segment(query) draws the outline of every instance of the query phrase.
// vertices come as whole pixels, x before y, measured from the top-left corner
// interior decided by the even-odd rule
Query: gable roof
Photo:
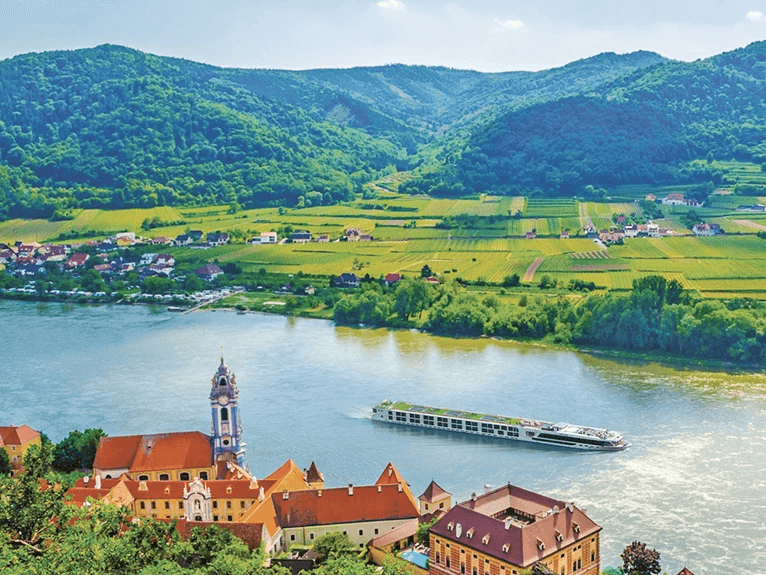
[[[388,462],[384,470],[374,485],[382,485],[389,484],[396,485],[401,484],[404,491],[414,506],[417,508],[417,503],[411,490],[409,484],[405,481],[392,462]]]
[[[306,473],[306,482],[310,484],[313,483],[324,482],[324,476],[318,469],[314,461],[312,461],[310,466]]]
[[[449,497],[451,494],[447,492],[432,480],[422,495],[419,496],[419,499],[429,503]]]
[[[0,446],[7,445],[15,445],[22,446],[32,441],[40,436],[39,432],[34,430],[25,424],[20,426],[0,426]]]
[[[296,527],[314,525],[328,525],[359,522],[417,518],[419,514],[418,510],[400,485],[378,485],[303,491],[271,494],[278,524],[282,527]]]
[[[210,441],[210,437],[197,431],[191,432],[177,432],[161,434],[107,437],[100,439],[93,465],[95,469],[128,469],[132,472],[200,468],[210,468],[213,462],[213,451]]]

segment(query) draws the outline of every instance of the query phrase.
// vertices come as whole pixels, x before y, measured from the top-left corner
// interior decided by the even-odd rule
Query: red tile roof
[[[200,468],[211,467],[213,462],[213,452],[209,436],[197,431],[147,435],[123,436],[101,438],[94,462],[94,469],[128,469],[132,472]]]
[[[7,445],[16,445],[21,446],[26,444],[40,436],[39,432],[34,430],[25,424],[20,426],[0,426],[0,446]]]
[[[430,503],[445,498],[445,496],[450,496],[451,494],[447,492],[432,480],[422,495],[419,496],[419,499]]]
[[[398,485],[375,485],[317,490],[310,490],[286,493],[273,493],[272,498],[276,513],[277,522],[282,527],[293,527],[313,525],[329,525],[333,524],[415,518],[419,516],[418,510],[404,489],[400,489]]]

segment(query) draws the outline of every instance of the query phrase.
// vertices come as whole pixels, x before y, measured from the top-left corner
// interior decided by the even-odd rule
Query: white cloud
[[[751,21],[758,22],[766,20],[763,13],[759,11],[751,11],[746,14],[746,18]]]
[[[510,20],[502,21],[496,18],[494,20],[498,26],[498,30],[505,31],[512,31],[520,29],[524,27],[524,23],[520,20]]]
[[[401,11],[405,10],[405,4],[399,0],[382,0],[377,2],[377,6],[382,8],[389,9],[395,11]]]

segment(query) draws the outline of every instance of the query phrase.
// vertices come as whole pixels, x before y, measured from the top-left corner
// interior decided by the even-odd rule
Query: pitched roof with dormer
[[[417,518],[420,512],[400,484],[379,484],[370,486],[352,486],[341,488],[278,493],[272,494],[278,524],[283,528],[316,525],[331,525],[335,524]]]
[[[409,484],[405,481],[396,468],[390,461],[374,485],[395,484],[402,484],[404,490],[407,495],[415,506],[417,507],[417,503],[411,490]]]
[[[514,486],[507,485],[473,500],[461,503],[446,513],[429,531],[433,534],[504,561],[525,568],[601,530],[600,526],[596,524],[574,505],[552,499]],[[527,522],[516,519],[527,516]],[[506,514],[512,518],[505,521]]]
[[[212,466],[213,461],[210,437],[197,431],[146,435],[104,437],[100,439],[93,465],[94,469],[128,469],[132,472],[203,468],[208,468]]]

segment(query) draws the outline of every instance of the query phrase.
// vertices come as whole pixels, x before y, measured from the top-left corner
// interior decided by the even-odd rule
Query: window
[[[379,534],[379,529],[377,528],[374,529],[374,533],[375,535]]]
[[[359,535],[362,536],[363,534],[363,529],[360,529],[359,531]]]
[[[595,551],[591,551],[591,562],[595,562]]]
[[[201,471],[199,475],[200,479],[204,480],[208,480],[208,475],[207,471]]]
[[[450,558],[448,554],[445,558],[445,564],[448,569],[450,566]]]
[[[232,507],[231,502],[232,501],[228,501],[226,502],[226,506],[229,510]]]
[[[295,534],[291,534],[290,536],[290,540],[293,541],[295,541]]]
[[[240,501],[240,508],[243,509],[245,508],[245,503],[244,501]]]
[[[462,430],[463,426],[461,420],[453,419],[451,419],[450,424],[451,424],[451,428],[459,430]]]
[[[159,480],[162,481],[168,481],[169,479],[169,474],[166,474],[164,473],[159,475]]]
[[[226,380],[225,378],[221,378],[219,382],[219,386],[225,386],[226,384]]]
[[[181,509],[183,509],[183,502],[179,502],[178,504],[178,508]]]
[[[224,407],[223,409],[222,407],[220,412],[221,414],[221,421],[227,421],[229,420],[228,409]]]
[[[478,575],[478,571],[477,567],[474,566],[472,570],[472,575]]]
[[[437,563],[440,563],[441,557],[439,552],[436,552],[435,558]]]
[[[165,501],[165,509],[170,509],[170,503],[169,501]]]
[[[190,478],[190,474],[187,472],[181,472],[179,476],[179,479],[183,481],[188,481]]]
[[[309,536],[310,540],[314,540],[314,534],[312,531]]]
[[[217,508],[218,507],[218,503],[217,501],[213,501],[213,508]]]
[[[227,518],[228,522],[232,522],[233,519],[231,515],[228,515]]]
[[[465,575],[466,572],[465,567],[465,563],[462,563],[461,561],[460,568],[460,573],[463,575]]]
[[[142,501],[140,503],[140,507],[141,509],[145,509],[146,508],[145,503],[146,502]]]
[[[154,501],[151,502],[151,507],[152,509],[156,509],[156,502]]]
[[[439,507],[440,509],[444,508],[444,503],[442,503],[444,502],[440,503]]]
[[[219,519],[218,515],[214,515],[213,519],[216,523]]]
[[[343,535],[347,535],[347,531],[343,531]]]
[[[138,478],[139,481],[145,481],[149,480],[149,476],[147,475],[140,475]]]

